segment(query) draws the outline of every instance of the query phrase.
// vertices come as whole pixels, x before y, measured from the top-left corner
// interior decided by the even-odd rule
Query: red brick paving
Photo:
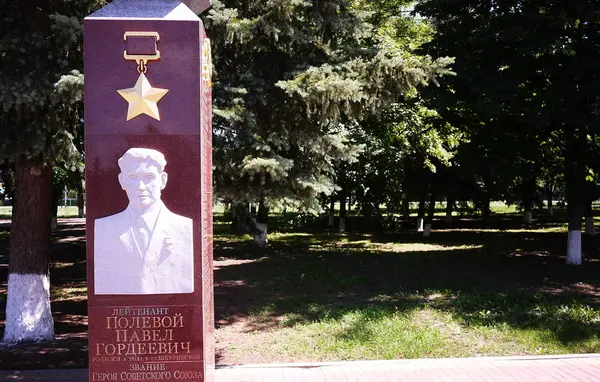
[[[449,359],[425,359],[390,361],[364,361],[325,363],[279,364],[229,366],[217,367],[216,382],[372,382],[500,382],[600,382],[600,354],[589,355],[572,355],[529,357],[504,357]],[[0,381],[79,382],[87,381],[87,370],[83,369],[69,370],[7,371],[0,371]]]

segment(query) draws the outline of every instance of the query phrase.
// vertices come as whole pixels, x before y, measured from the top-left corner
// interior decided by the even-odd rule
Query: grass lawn
[[[279,233],[270,235],[269,249],[258,249],[248,243],[248,239],[222,234],[216,236],[215,261],[218,355],[220,364],[243,363],[478,356],[600,352],[600,262],[596,256],[600,242],[595,238],[585,238],[586,264],[579,268],[564,266],[563,248],[566,244],[566,235],[561,225],[535,228],[487,229],[477,228],[443,229],[427,241],[411,232],[378,236],[356,234],[318,233]]]
[[[600,352],[600,237],[584,237],[584,265],[579,267],[564,266],[565,226],[561,223],[543,222],[531,227],[523,227],[519,216],[513,214],[498,216],[484,226],[476,218],[450,223],[435,221],[433,236],[427,241],[412,229],[375,235],[356,233],[341,234],[320,229],[296,231],[276,217],[271,221],[288,230],[269,234],[268,248],[257,248],[248,236],[240,237],[231,234],[228,224],[217,213],[214,228],[215,308],[217,364],[431,357],[452,357]],[[84,226],[77,224],[60,228],[55,234],[51,262],[52,298],[57,340],[49,344],[24,345],[0,350],[0,369],[28,368],[87,367],[87,330]],[[0,333],[2,333],[8,256],[8,233],[0,228]]]
[[[77,217],[78,213],[78,208],[75,206],[66,206],[68,207],[58,206],[58,217]],[[0,206],[0,219],[10,219],[12,212],[12,206]]]

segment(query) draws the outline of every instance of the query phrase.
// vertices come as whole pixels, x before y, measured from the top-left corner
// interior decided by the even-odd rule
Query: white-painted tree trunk
[[[52,217],[51,224],[51,230],[54,231],[57,229],[57,217]]]
[[[423,232],[424,230],[424,218],[418,218],[417,221],[417,231],[419,232]]]
[[[524,212],[523,221],[527,224],[532,224],[533,222],[532,216],[532,212],[530,211],[526,211]]]
[[[553,211],[553,207],[551,205],[548,209],[548,213],[550,217],[553,217],[554,215]]]
[[[335,217],[333,213],[331,212],[329,213],[328,226],[330,227],[334,227],[335,225]]]
[[[431,236],[432,224],[428,223],[424,225],[423,237],[428,238]]]
[[[595,236],[595,232],[594,217],[592,216],[586,216],[585,219],[585,234],[591,236]]]
[[[345,232],[346,227],[345,224],[345,219],[344,217],[340,217],[339,219],[339,223],[338,228],[339,232]]]
[[[261,223],[255,223],[255,225],[257,232],[255,232],[253,237],[256,244],[260,246],[266,246],[268,242],[267,237],[267,224]]]
[[[581,238],[581,231],[579,230],[568,231],[567,253],[566,264],[579,265],[582,263]]]
[[[26,274],[9,274],[8,281],[8,297],[6,307],[6,321],[4,337],[3,341],[7,343],[14,343],[28,341],[46,341],[54,339],[54,324],[50,307],[50,281],[48,275]]]

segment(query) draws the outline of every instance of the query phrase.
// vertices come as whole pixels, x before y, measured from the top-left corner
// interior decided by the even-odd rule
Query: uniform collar
[[[160,201],[155,202],[152,206],[141,214],[137,212],[129,205],[127,209],[131,221],[134,225],[141,220],[145,226],[148,230],[153,231],[156,222],[160,212],[164,206],[163,202],[159,200]]]

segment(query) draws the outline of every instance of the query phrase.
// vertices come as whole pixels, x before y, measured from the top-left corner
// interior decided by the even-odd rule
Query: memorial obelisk
[[[214,330],[212,240],[212,194],[211,61],[210,44],[198,14],[210,7],[210,1],[134,0],[115,0],[84,20],[85,91],[85,158],[86,162],[89,361],[89,381],[214,381]]]

